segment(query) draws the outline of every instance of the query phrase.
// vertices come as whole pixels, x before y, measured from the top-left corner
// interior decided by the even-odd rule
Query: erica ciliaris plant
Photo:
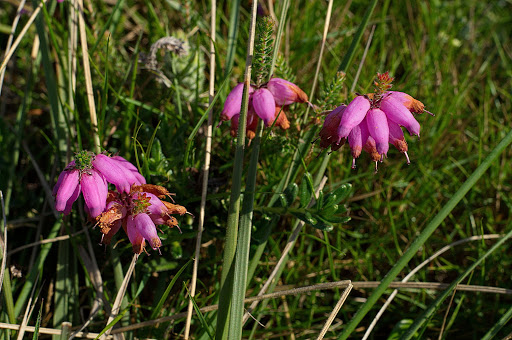
[[[68,215],[71,211],[73,204],[82,192],[85,203],[85,210],[90,220],[99,226],[102,233],[101,243],[107,245],[111,243],[112,238],[122,227],[126,233],[132,245],[133,253],[140,254],[144,250],[147,241],[153,250],[158,250],[163,245],[157,233],[157,225],[166,225],[170,227],[178,227],[178,222],[174,214],[182,215],[187,212],[185,208],[164,200],[172,195],[163,187],[155,185],[147,184],[145,179],[134,165],[119,155],[111,157],[104,154],[96,154],[86,151],[76,153],[74,160],[68,164],[61,173],[53,190],[56,210]],[[117,190],[108,190],[108,183],[113,184]]]

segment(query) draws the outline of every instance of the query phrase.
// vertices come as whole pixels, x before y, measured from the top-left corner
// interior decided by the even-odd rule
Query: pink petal
[[[267,84],[267,89],[271,92],[274,97],[276,104],[279,106],[289,105],[295,102],[299,102],[303,103],[308,101],[307,95],[295,84],[280,78],[272,78]]]
[[[159,238],[157,234],[156,226],[148,215],[144,213],[140,213],[135,216],[134,220],[137,231],[141,234],[143,238],[147,240],[152,248],[156,249],[162,246],[161,240]]]
[[[95,158],[93,162],[94,168],[100,172],[105,178],[109,182],[115,185],[119,192],[124,192],[129,193],[131,188],[131,184],[138,184],[139,182],[132,172],[124,167],[117,164],[118,163],[107,156],[102,154],[98,154]]]
[[[368,110],[370,109],[370,103],[368,99],[363,96],[357,96],[347,107],[343,114],[338,131],[338,135],[343,138],[343,137],[347,137],[350,132],[355,126],[359,125],[366,115]]]
[[[118,163],[118,165],[121,165],[125,167],[126,169],[134,171],[138,171],[137,167],[135,165],[128,161],[124,158],[120,156],[114,156],[110,158]]]
[[[387,153],[389,149],[389,130],[387,121],[387,117],[383,111],[379,109],[372,109],[368,111],[366,118],[368,130],[371,136],[372,136],[376,143],[377,152],[381,155]]]
[[[273,122],[275,117],[275,106],[276,106],[274,98],[271,92],[264,88],[255,91],[252,95],[252,105],[256,114],[263,120],[266,126],[270,126]]]
[[[386,115],[388,119],[398,124],[404,126],[408,130],[411,135],[420,135],[420,124],[416,120],[409,110],[402,104],[397,100],[390,96],[388,96],[380,102],[380,108]]]
[[[71,171],[64,170],[61,176],[63,176],[61,180],[58,188],[56,192],[55,201],[55,209],[58,211],[65,211],[65,210],[69,200],[71,204],[76,200],[78,196],[74,197],[75,192],[80,183],[79,182],[79,170],[69,170]],[[74,200],[70,199],[74,198]]]
[[[421,114],[421,113],[425,112],[424,105],[423,103],[409,95],[403,92],[394,91],[390,91],[385,93],[389,95],[389,96],[403,104],[410,112],[415,113]]]
[[[89,209],[89,213],[91,217],[95,218],[99,215],[105,210],[106,206],[106,201],[108,193],[108,187],[103,179],[101,174],[93,169],[91,169],[89,173],[83,172],[81,178],[81,185],[82,191],[84,198],[85,203]]]
[[[71,211],[73,203],[76,201],[81,191],[81,187],[80,184],[79,184],[71,196],[68,200],[65,208],[63,212],[64,215],[69,215],[69,214]]]

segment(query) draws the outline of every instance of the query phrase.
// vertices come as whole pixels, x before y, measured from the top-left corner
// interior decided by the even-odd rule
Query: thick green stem
[[[238,225],[240,208],[241,188],[245,142],[246,125],[248,106],[249,88],[250,86],[252,63],[254,47],[257,1],[253,2],[251,19],[249,40],[244,79],[244,86],[241,111],[239,121],[238,134],[233,171],[233,181],[231,190],[230,203],[227,225],[226,238],[223,261],[223,266],[221,276],[221,287],[219,301],[219,312],[217,322],[216,339],[227,339],[228,323],[232,296],[234,268],[233,264],[237,243]]]
[[[240,220],[240,226],[235,263],[233,289],[230,320],[228,336],[229,339],[241,339],[242,335],[244,307],[244,300],[246,291],[250,244],[256,182],[259,153],[264,121],[260,120],[257,134],[252,147],[252,153],[249,166]]]
[[[431,235],[450,213],[466,194],[476,183],[489,167],[492,163],[512,142],[512,130],[510,130],[503,140],[499,143],[459,189],[425,228],[423,232],[416,239],[388,273],[353,318],[348,324],[338,339],[347,339],[355,329],[360,322],[382,295],[391,283],[428,239]]]

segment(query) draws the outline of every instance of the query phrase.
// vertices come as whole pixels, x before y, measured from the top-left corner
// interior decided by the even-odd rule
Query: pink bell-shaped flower
[[[282,106],[289,105],[296,102],[303,103],[308,101],[308,97],[305,92],[301,90],[298,86],[293,83],[283,79],[279,78],[272,78],[267,84],[267,88],[272,94],[274,98],[275,102],[278,106]]]

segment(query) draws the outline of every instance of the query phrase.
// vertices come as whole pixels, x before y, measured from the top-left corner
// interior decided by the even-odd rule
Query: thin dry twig
[[[39,327],[38,330],[39,334],[60,335],[62,334],[62,330],[58,329]],[[99,333],[81,332],[76,335],[76,337],[90,339],[96,339],[99,335]],[[0,329],[8,329],[17,331],[20,330],[20,325],[16,324],[0,323]],[[34,333],[36,327],[32,326],[26,326],[25,332],[29,332]],[[109,336],[105,339],[112,339],[112,336]]]
[[[284,262],[287,258],[288,253],[290,252],[294,245],[297,238],[305,224],[303,221],[300,221],[296,228],[295,228],[290,236],[278,262],[275,266],[272,272],[262,288],[261,289],[258,294],[258,296],[262,296],[267,291],[282,265],[284,265]],[[250,314],[258,304],[260,302],[258,301],[253,302],[244,315],[243,322],[244,324],[248,319]],[[327,181],[327,177],[324,176],[320,184],[315,192],[315,196],[318,196],[321,189],[323,189]],[[311,207],[314,203],[313,199],[307,207]]]
[[[66,240],[81,234],[85,232],[85,230],[83,230],[69,235],[65,235],[53,238],[43,240],[27,244],[19,247],[12,250],[7,253],[7,256],[10,256],[16,253],[25,249],[40,245],[45,244]]]
[[[243,301],[246,303],[251,303],[255,301],[259,301],[272,298],[277,298],[283,296],[304,294],[316,291],[339,288],[347,288],[351,283],[354,289],[375,288],[380,285],[381,281],[362,282],[350,282],[350,280],[344,280],[335,282],[323,283],[309,286],[278,291],[273,293],[247,298]],[[447,283],[425,282],[394,282],[390,284],[389,288],[402,289],[416,289],[439,290],[444,290],[451,285]],[[173,315],[146,321],[115,329],[111,332],[114,334],[141,328],[186,317],[187,312],[181,312]],[[465,291],[486,293],[512,295],[512,289],[497,287],[469,285],[457,285],[455,289]],[[210,305],[199,309],[203,313],[213,311],[218,309],[218,305]]]
[[[212,142],[213,110],[210,110],[206,129],[206,140],[202,187],[200,210],[198,225],[198,232],[196,242],[195,255],[192,276],[190,286],[190,299],[188,307],[187,314],[184,336],[185,340],[189,338],[190,329],[193,307],[192,299],[194,298],[195,294],[200,253],[205,216],[205,210],[207,194],[210,162],[212,147],[211,148]],[[211,13],[210,32],[211,36],[210,43],[210,69],[209,92],[209,104],[212,104],[215,92],[214,88],[215,84],[215,50],[216,28],[216,0],[211,0]]]
[[[452,295],[447,309],[444,316],[443,321],[439,335],[438,340],[440,340],[442,339],[446,323],[447,318],[449,314],[450,309],[453,302],[453,300],[457,291],[458,290],[454,289]]]
[[[491,235],[474,236],[454,242],[442,248],[424,261],[410,272],[401,282],[406,282],[413,276],[422,268],[436,258],[445,252],[457,245],[473,241],[483,240],[490,239],[495,239],[503,237],[503,235],[495,234],[489,234]],[[398,292],[396,289],[388,298],[375,317],[366,331],[362,339],[362,340],[366,340],[369,336],[380,318],[387,308],[391,303]]]
[[[26,0],[22,0],[19,4],[13,23],[11,27],[11,31],[9,35],[8,41],[5,50],[6,52],[11,49],[12,44],[18,23],[22,13],[22,10],[25,4]],[[6,69],[6,66],[0,73],[0,96],[2,92],[4,78]],[[6,55],[8,53],[5,53],[5,57]]]
[[[42,0],[39,5],[34,11],[23,28],[18,36],[8,51],[6,51],[4,59],[1,65],[0,66],[0,72],[3,72],[7,65],[10,59],[13,55],[19,44],[26,33],[36,18],[44,4],[45,4],[47,0]]]
[[[129,281],[135,267],[136,261],[138,258],[138,254],[134,254],[130,266],[127,271],[120,288],[113,304],[111,313],[107,321],[107,325],[111,323],[118,314],[122,301],[127,289]],[[109,328],[104,334],[101,339],[103,339],[107,336],[112,332],[112,328]]]
[[[348,286],[343,293],[338,302],[329,316],[317,339],[318,340],[322,340],[327,332],[339,311],[344,303],[348,297],[353,286],[350,282]]]

